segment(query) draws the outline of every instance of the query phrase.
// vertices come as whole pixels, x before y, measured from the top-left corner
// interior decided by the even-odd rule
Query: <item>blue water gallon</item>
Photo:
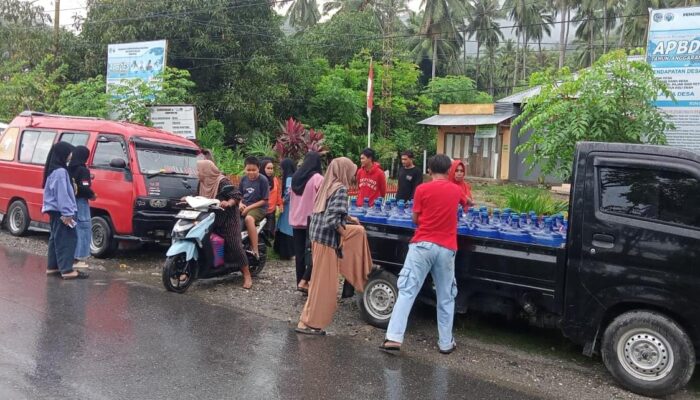
[[[377,199],[373,208],[368,211],[361,220],[364,222],[373,223],[385,224],[387,221],[387,216],[385,212],[382,207],[382,199]]]
[[[553,226],[553,220],[549,217],[545,217],[543,224],[543,229],[530,232],[530,236],[533,243],[551,247],[560,247],[565,243],[564,237],[560,234],[552,230]]]
[[[478,237],[499,238],[500,236],[499,232],[498,227],[489,224],[489,217],[487,212],[480,212],[479,215],[478,222],[473,225],[471,231],[470,229],[469,235]]]
[[[359,218],[364,216],[366,214],[366,210],[362,207],[358,207],[355,199],[351,199],[350,206],[348,211],[348,215],[351,216]]]
[[[530,243],[530,235],[526,230],[521,227],[520,222],[520,216],[516,214],[511,215],[511,221],[510,225],[506,226],[502,226],[500,230],[500,235],[501,239],[511,241],[523,243]]]
[[[397,204],[397,208],[395,213],[389,217],[388,216],[387,222],[391,225],[405,227],[414,228],[415,226],[412,221],[412,215],[406,212],[406,205],[403,200],[399,200]]]

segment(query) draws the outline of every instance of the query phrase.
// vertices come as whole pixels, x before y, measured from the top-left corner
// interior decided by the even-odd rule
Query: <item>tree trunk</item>
[[[622,23],[620,31],[620,35],[618,41],[618,47],[623,47],[624,43],[624,39],[625,25],[627,18],[622,17]]]
[[[603,36],[603,53],[604,55],[607,51],[608,28],[607,23],[607,1],[603,1],[603,22],[604,28],[603,26],[604,31]]]
[[[589,57],[590,55],[589,67],[593,65],[594,60],[593,45],[593,33],[594,35],[593,28],[593,20],[590,15],[589,18],[589,25],[590,23],[589,30]]]
[[[525,80],[526,78],[527,56],[528,44],[529,39],[526,33],[524,36],[523,50],[522,55],[522,79]]]
[[[491,96],[494,96],[495,90],[494,92],[493,82],[493,78],[495,67],[494,67],[492,58],[490,58],[489,84],[490,92]]]
[[[432,77],[433,79],[436,77],[436,73],[437,53],[437,39],[438,39],[437,35],[434,35],[433,40],[433,49],[432,70]]]
[[[539,62],[541,67],[544,67],[544,59],[542,49],[541,43],[542,44],[542,38],[538,39],[538,54]]]
[[[559,64],[559,69],[563,68],[565,61],[565,57],[567,42],[567,35],[565,23],[566,19],[566,10],[567,6],[566,4],[566,0],[560,0],[561,4],[560,15],[560,41]]]
[[[517,38],[514,61],[513,86],[513,90],[517,83],[518,73],[518,68],[519,64],[518,59],[518,55],[520,43],[520,36],[518,33]]]
[[[478,90],[479,88],[480,68],[479,60],[480,56],[480,47],[481,43],[477,42],[476,63],[476,67],[475,86]]]
[[[466,30],[463,34],[463,45],[464,61],[463,66],[464,70],[464,74],[466,77],[468,73],[467,70],[467,48],[466,50],[467,42],[467,37]]]

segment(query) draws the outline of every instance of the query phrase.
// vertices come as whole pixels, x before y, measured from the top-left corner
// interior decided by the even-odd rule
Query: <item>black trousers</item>
[[[308,230],[307,228],[293,228],[293,240],[296,271],[296,280],[298,284],[302,279],[309,282],[311,278],[312,268],[310,265],[307,269],[306,262],[306,254]]]
[[[58,212],[49,212],[50,218],[50,234],[48,248],[48,264],[47,269],[52,270],[59,269],[62,274],[73,272],[73,266],[75,251],[77,244],[77,234],[75,228],[71,228],[65,225],[61,220],[61,214]]]

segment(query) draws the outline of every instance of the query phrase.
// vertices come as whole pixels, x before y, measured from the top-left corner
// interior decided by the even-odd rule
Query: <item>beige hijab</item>
[[[316,195],[313,212],[315,213],[324,212],[326,208],[327,201],[336,191],[342,187],[349,188],[357,170],[357,166],[349,159],[345,157],[341,157],[332,160],[326,172],[323,183],[321,187]]]
[[[211,199],[215,199],[218,192],[219,185],[222,180],[226,178],[211,160],[197,160],[197,172],[199,179],[199,195]]]

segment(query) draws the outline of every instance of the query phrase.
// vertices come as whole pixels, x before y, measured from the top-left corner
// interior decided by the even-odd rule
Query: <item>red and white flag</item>
[[[368,119],[371,115],[373,105],[373,80],[374,76],[373,69],[372,60],[370,60],[369,69],[367,88],[367,104],[366,108]]]

